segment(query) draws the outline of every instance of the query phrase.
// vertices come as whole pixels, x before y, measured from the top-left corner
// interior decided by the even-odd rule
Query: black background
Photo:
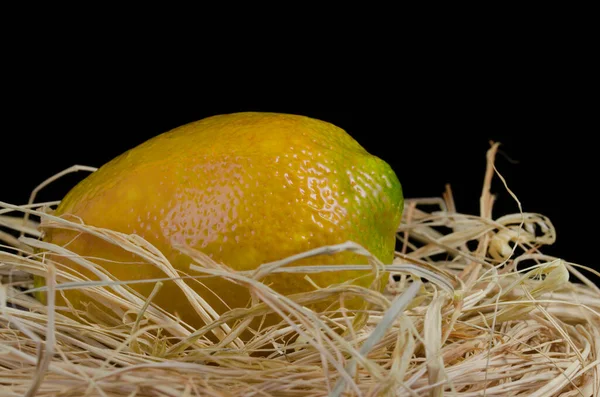
[[[492,140],[501,143],[497,167],[521,202],[524,211],[544,213],[557,228],[557,243],[542,252],[596,268],[598,206],[595,192],[598,150],[595,140],[598,126],[584,60],[570,59],[574,64],[555,63],[555,57],[523,57],[526,51],[502,58],[492,53],[486,59],[440,58],[406,66],[401,62],[392,64],[392,71],[362,71],[328,70],[329,74],[309,78],[305,70],[279,71],[274,67],[259,75],[242,74],[241,69],[204,70],[200,61],[190,62],[195,70],[191,77],[176,69],[147,68],[145,63],[132,65],[119,61],[98,65],[96,58],[64,67],[40,68],[30,63],[6,77],[3,93],[3,128],[0,143],[0,200],[18,204],[26,203],[31,190],[46,178],[72,165],[99,166],[124,151],[158,134],[183,124],[213,115],[241,111],[266,111],[301,114],[334,123],[352,135],[369,151],[389,162],[401,180],[406,198],[440,196],[448,183],[452,186],[458,211],[478,215],[487,151]],[[498,196],[493,217],[518,212],[517,205],[496,177],[491,191]],[[38,200],[59,200],[85,173],[64,178],[42,192]]]

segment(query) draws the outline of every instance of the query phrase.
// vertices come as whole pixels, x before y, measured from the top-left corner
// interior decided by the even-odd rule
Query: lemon
[[[159,249],[182,276],[199,274],[190,270],[191,259],[175,247],[183,245],[202,251],[214,260],[237,270],[251,270],[264,263],[284,258],[317,247],[351,241],[359,243],[386,264],[392,262],[395,245],[395,234],[402,215],[403,199],[401,186],[395,173],[386,162],[370,154],[344,130],[332,124],[304,116],[274,113],[246,112],[214,116],[184,125],[157,136],[115,158],[84,179],[67,194],[54,213],[69,220],[79,219],[89,225],[141,236]],[[164,278],[165,274],[154,266],[140,262],[140,258],[89,234],[49,228],[45,234],[44,240],[62,246],[97,263],[119,280]],[[218,313],[249,305],[249,290],[218,277],[187,281]],[[174,282],[167,282],[152,301],[194,328],[204,324]],[[268,277],[266,283],[280,293],[289,294],[314,290],[315,286],[303,276],[278,273]],[[374,280],[365,272],[343,272],[311,273],[310,279],[321,288],[355,279],[357,284],[367,286]],[[348,264],[366,263],[365,257],[345,252],[302,260],[299,264]],[[68,290],[63,294],[77,310],[84,307],[88,298],[78,291]],[[139,283],[131,286],[146,297],[154,288],[154,283]],[[61,259],[64,265],[93,279],[93,275],[67,259]]]

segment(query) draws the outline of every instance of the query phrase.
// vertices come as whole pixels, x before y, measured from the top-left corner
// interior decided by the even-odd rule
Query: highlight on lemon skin
[[[182,246],[198,250],[217,263],[242,271],[315,248],[350,241],[358,243],[387,265],[392,262],[403,206],[402,188],[396,174],[386,162],[370,154],[344,130],[329,123],[303,116],[286,114],[246,112],[214,116],[179,127],[153,138],[107,163],[72,189],[56,209],[55,215],[70,219],[80,219],[87,225],[140,236],[158,248],[179,274],[194,275],[190,270],[191,259],[180,251]],[[157,279],[165,276],[163,272],[150,264],[139,263],[139,257],[90,234],[47,228],[44,240],[59,245],[67,245],[72,252],[90,258],[104,258],[96,263],[118,280]],[[290,295],[350,282],[368,288],[375,280],[371,271],[311,273],[309,281],[304,274],[278,274],[268,276],[265,282],[278,292]],[[218,313],[248,306],[251,298],[248,289],[221,277],[205,277],[200,281],[187,282]],[[165,282],[153,298],[154,303],[168,312],[175,313],[186,323],[197,329],[205,324],[174,282]],[[299,265],[332,264],[367,264],[369,259],[350,251],[301,260]],[[64,295],[76,309],[82,309],[90,298],[78,291],[65,291]],[[153,292],[153,283],[131,284],[136,291],[147,297]],[[76,263],[62,260],[63,264],[93,280],[95,276]],[[312,309],[323,310],[336,302],[326,300]],[[365,302],[348,300],[348,308],[357,308]],[[261,324],[267,325],[280,319],[273,317]],[[383,288],[384,282],[377,280],[378,289]]]

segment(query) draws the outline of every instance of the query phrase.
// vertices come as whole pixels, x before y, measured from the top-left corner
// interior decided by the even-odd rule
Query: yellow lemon
[[[187,124],[155,137],[117,157],[83,180],[64,197],[54,214],[71,220],[80,219],[86,224],[141,236],[158,248],[182,275],[198,275],[189,269],[193,261],[175,247],[182,245],[191,247],[236,270],[251,270],[264,263],[280,259],[317,247],[351,241],[359,243],[385,263],[392,263],[395,244],[395,234],[402,215],[403,195],[397,176],[386,162],[370,154],[345,131],[329,123],[304,116],[273,113],[246,112],[214,116]],[[121,281],[166,277],[164,273],[150,264],[140,264],[140,258],[91,235],[58,229],[47,229],[45,240],[62,246],[97,263]],[[248,305],[250,298],[248,290],[219,277],[210,277],[188,282],[218,313]],[[204,324],[175,284],[168,281],[152,301],[195,328]],[[268,277],[266,283],[280,293],[287,294],[309,291],[315,288],[304,276],[279,273]],[[356,284],[367,285],[374,279],[365,272],[344,272],[311,273],[310,278],[322,288],[358,277]],[[367,263],[364,257],[346,252],[302,260],[301,264],[348,264]],[[86,299],[82,293],[70,290],[64,294],[76,309],[84,307]],[[145,297],[155,288],[153,282],[131,285]],[[63,259],[62,263],[92,278],[96,278],[73,263]]]

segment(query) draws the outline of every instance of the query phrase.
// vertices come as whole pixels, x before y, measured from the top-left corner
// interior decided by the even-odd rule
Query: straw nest
[[[257,272],[236,272],[188,249],[195,260],[196,275],[220,275],[247,287],[256,299],[253,307],[233,310],[220,317],[181,280],[190,302],[210,325],[195,331],[136,295],[127,285],[104,275],[101,281],[77,279],[37,252],[50,251],[67,256],[65,249],[39,241],[38,222],[92,233],[130,250],[164,270],[165,280],[150,280],[157,286],[178,275],[157,250],[139,237],[65,221],[42,209],[53,202],[18,206],[0,202],[0,236],[4,248],[0,253],[0,395],[5,396],[430,396],[598,396],[600,389],[600,290],[578,271],[578,265],[541,253],[540,247],[555,242],[555,230],[550,220],[541,214],[521,212],[491,219],[494,197],[489,190],[495,174],[504,181],[493,165],[498,144],[489,149],[479,216],[457,213],[449,187],[441,198],[407,200],[403,222],[398,231],[399,249],[393,264],[386,267],[392,275],[385,293],[349,285],[334,286],[291,298],[279,295],[259,281],[270,272],[296,272],[335,271],[358,266],[294,267],[294,260],[311,255],[325,255],[340,250],[352,250],[370,257],[369,253],[351,242],[316,250],[261,266]],[[45,307],[33,298],[32,274],[47,276],[49,296],[69,288],[82,288],[99,303],[112,309],[112,316],[91,308],[73,319],[55,312],[52,298]],[[332,296],[360,296],[369,304],[364,311],[311,312],[303,305]],[[275,311],[284,318],[280,325],[255,331],[254,337],[244,342],[237,337],[252,317]],[[371,256],[371,268],[380,274],[384,266]]]

